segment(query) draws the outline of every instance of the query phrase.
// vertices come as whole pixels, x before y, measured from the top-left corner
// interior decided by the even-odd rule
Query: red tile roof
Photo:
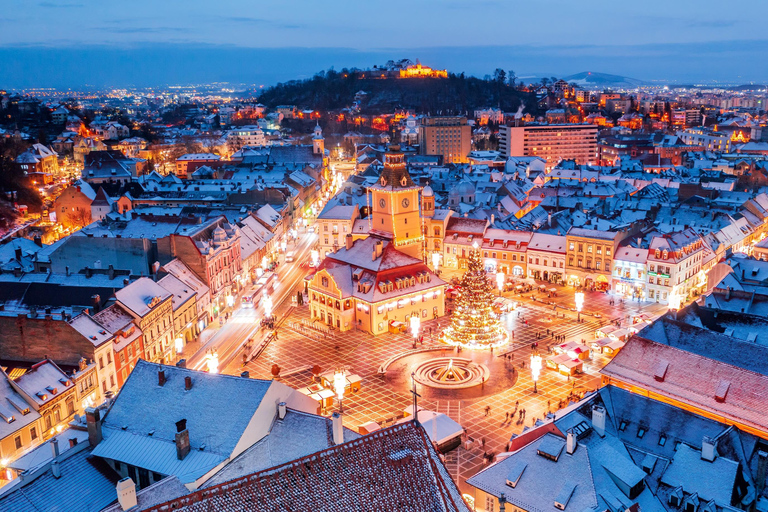
[[[727,423],[736,423],[755,429],[768,435],[768,376],[687,351],[634,336],[601,372],[604,376],[695,407]],[[663,360],[670,363],[661,380],[654,376],[657,365]],[[728,389],[723,401],[715,397],[723,389]],[[750,354],[744,353],[743,357],[748,358]]]
[[[469,511],[423,429],[413,422],[407,422],[316,453],[286,464],[262,471],[187,495],[149,509],[149,512],[208,512],[214,510],[224,510],[232,512],[259,510],[320,510],[357,511],[390,510],[420,512],[465,512]]]

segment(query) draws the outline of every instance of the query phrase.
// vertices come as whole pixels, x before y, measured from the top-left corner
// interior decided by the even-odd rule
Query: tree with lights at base
[[[461,296],[457,299],[454,311],[451,318],[451,325],[444,331],[443,340],[447,343],[468,348],[491,348],[506,344],[508,340],[508,334],[501,321],[500,316],[495,313],[492,306],[495,296],[494,289],[487,276],[481,260],[480,251],[476,248],[469,253],[468,268],[461,280]]]

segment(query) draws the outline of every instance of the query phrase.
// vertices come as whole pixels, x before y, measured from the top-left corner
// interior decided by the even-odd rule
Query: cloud
[[[38,4],[42,8],[75,8],[84,7],[84,3],[66,2],[61,2],[45,1]]]
[[[289,23],[261,18],[241,16],[220,16],[218,17],[221,21],[255,25],[275,28],[292,30],[305,29],[309,27],[307,24]]]
[[[124,27],[116,26],[114,27],[96,27],[94,30],[111,33],[126,34],[157,34],[173,32],[184,32],[186,29],[178,27]]]
[[[694,28],[707,28],[716,29],[732,27],[737,25],[737,22],[734,20],[702,20],[700,21],[695,21],[688,23],[687,27]]]

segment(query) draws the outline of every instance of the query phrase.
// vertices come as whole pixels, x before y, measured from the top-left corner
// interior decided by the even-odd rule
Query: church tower
[[[391,240],[397,250],[418,259],[422,259],[422,244],[423,240],[420,211],[419,198],[420,187],[414,183],[407,170],[404,157],[399,146],[390,146],[389,150],[384,157],[384,167],[377,183],[370,187],[372,203],[372,216],[371,235]]]
[[[313,145],[313,154],[322,156],[325,154],[324,145],[324,138],[322,133],[322,129],[318,123],[315,128],[312,139]]]

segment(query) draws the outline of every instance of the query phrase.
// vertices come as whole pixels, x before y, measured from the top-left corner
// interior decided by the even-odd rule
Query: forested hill
[[[363,112],[378,112],[399,108],[412,109],[420,113],[445,114],[471,112],[474,108],[491,107],[500,108],[504,111],[516,111],[520,104],[525,103],[525,112],[536,112],[536,97],[531,93],[520,91],[505,82],[450,74],[445,78],[372,79],[359,72],[329,70],[319,73],[310,79],[280,83],[265,90],[259,96],[259,101],[270,107],[281,105],[296,105],[300,108],[310,108],[322,110],[336,110],[352,105],[356,92],[363,91],[368,94],[361,103]]]

